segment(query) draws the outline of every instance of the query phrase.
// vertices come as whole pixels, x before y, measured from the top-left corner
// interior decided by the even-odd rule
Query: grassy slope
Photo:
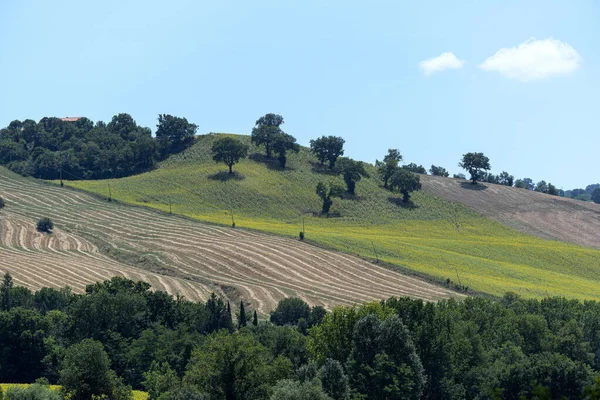
[[[233,209],[236,225],[284,235],[297,236],[305,217],[307,238],[328,247],[373,258],[373,243],[382,261],[439,278],[450,278],[477,290],[497,295],[512,291],[528,296],[564,295],[568,297],[600,299],[600,251],[528,236],[485,218],[461,206],[420,192],[413,194],[415,209],[402,208],[390,201],[391,194],[379,187],[373,167],[368,170],[373,177],[359,182],[357,186],[357,199],[336,199],[333,208],[343,216],[336,218],[321,218],[310,213],[320,211],[320,201],[313,191],[318,181],[342,181],[338,177],[322,173],[313,164],[313,159],[306,149],[289,157],[288,169],[283,171],[259,161],[246,160],[234,167],[242,177],[224,181],[220,180],[227,167],[213,163],[209,150],[215,135],[200,136],[198,143],[182,154],[171,157],[157,171],[118,180],[68,182],[67,185],[108,196],[108,182],[114,199],[128,203],[147,206],[168,211],[170,202],[174,212],[212,223],[230,224]],[[248,142],[250,137],[235,136]],[[260,151],[253,147],[251,153]]]

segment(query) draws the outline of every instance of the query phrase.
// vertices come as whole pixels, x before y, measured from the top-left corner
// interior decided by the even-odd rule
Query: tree
[[[448,177],[449,175],[448,171],[444,168],[440,166],[438,166],[432,165],[429,171],[431,174],[432,175],[437,176]]]
[[[511,186],[512,188],[514,181],[514,176],[505,171],[503,171],[498,177],[498,183],[507,186]]]
[[[41,232],[51,233],[51,232],[54,227],[54,225],[50,218],[46,217],[42,217],[44,218],[39,219],[36,226],[37,226],[37,230]]]
[[[427,172],[426,170],[422,165],[418,165],[414,163],[412,163],[402,166],[402,168],[411,172],[421,174],[425,174],[426,176]]]
[[[319,387],[318,382],[311,381],[301,382],[287,379],[280,381],[275,385],[273,393],[269,400],[332,400],[327,394],[322,391],[321,387]]]
[[[345,141],[343,138],[335,136],[323,136],[314,140],[310,140],[310,144],[311,152],[316,156],[322,166],[327,160],[329,163],[329,169],[333,169],[338,158],[344,154],[343,148]]]
[[[251,134],[251,142],[257,146],[265,145],[266,157],[271,159],[272,151],[272,146],[276,136],[284,132],[279,127],[285,122],[281,115],[269,113],[259,118],[256,122]]]
[[[168,152],[177,152],[188,146],[193,141],[198,128],[197,124],[189,123],[186,118],[177,117],[167,114],[159,114],[156,133],[156,137],[158,140]]]
[[[287,152],[290,151],[298,153],[301,147],[296,143],[296,138],[288,134],[282,132],[276,135],[275,135],[272,143],[272,147],[275,153],[277,153],[281,168],[285,168],[287,160]]]
[[[347,398],[349,389],[348,380],[341,363],[336,360],[328,359],[321,368],[319,374],[321,380],[323,391],[327,394],[334,400],[346,400]]]
[[[296,325],[301,318],[308,319],[310,316],[310,308],[306,302],[299,298],[292,297],[282,299],[278,304],[275,310],[271,312],[270,321],[277,325],[287,325],[289,324]]]
[[[532,179],[528,178],[525,178],[521,179],[517,179],[515,182],[515,187],[519,188],[523,188],[528,190],[532,190],[536,187],[535,186]]]
[[[355,191],[356,183],[361,180],[362,177],[369,177],[368,173],[366,172],[364,167],[364,163],[357,161],[352,160],[348,158],[340,158],[336,164],[336,168],[339,174],[341,174],[347,186],[347,192],[352,195],[355,195]]]
[[[2,283],[0,289],[2,293],[2,297],[1,310],[5,311],[10,309],[11,305],[10,296],[11,290],[13,287],[13,280],[11,275],[9,272],[5,272]]]
[[[547,193],[548,191],[548,184],[545,182],[547,181],[541,180],[543,181],[539,181],[536,185],[534,191],[542,193]]]
[[[480,177],[481,172],[490,170],[491,168],[488,157],[487,157],[482,153],[467,153],[463,155],[462,161],[459,164],[459,166],[469,172],[471,176],[471,180],[474,185]]]
[[[600,204],[600,188],[595,188],[592,192],[591,197],[592,201],[597,204]]]
[[[240,308],[238,316],[238,329],[243,327],[247,326],[247,318],[243,301],[240,301]]]
[[[5,206],[5,202],[3,198],[1,196],[0,199],[0,209],[3,209]]]
[[[331,184],[328,186],[322,182],[318,182],[316,189],[316,194],[320,197],[323,202],[322,207],[322,213],[328,216],[330,208],[333,203],[333,197],[341,197],[344,191],[343,187],[339,186],[340,185]]]
[[[405,169],[398,169],[392,176],[390,179],[390,188],[393,192],[395,190],[403,194],[403,202],[406,203],[409,201],[411,192],[421,189],[420,177],[416,174],[412,173]]]
[[[403,158],[399,150],[397,149],[388,149],[388,154],[384,156],[383,161],[376,160],[376,165],[378,173],[384,184],[384,188],[388,189],[388,183],[390,178],[398,168],[399,164]]]
[[[221,331],[207,336],[200,346],[193,351],[184,379],[183,383],[209,395],[211,399],[263,399],[267,397],[270,387],[278,377],[275,362],[268,366],[269,353],[266,348],[255,339],[250,333],[240,331],[230,334],[225,331]],[[289,375],[289,371],[284,374]]]
[[[558,190],[552,183],[548,183],[548,185],[546,193],[550,195],[557,196],[559,195],[559,191]]]
[[[253,326],[258,326],[258,321],[257,312],[258,311],[254,310],[253,317],[253,323],[252,321]]]
[[[218,163],[225,163],[229,169],[229,174],[233,173],[232,169],[233,165],[237,163],[242,159],[246,157],[248,152],[248,146],[240,141],[233,138],[226,137],[217,139],[213,144],[212,147],[213,160]]]
[[[460,173],[456,174],[453,174],[453,178],[456,179],[460,179],[465,180],[466,178],[466,176],[464,174]]]
[[[174,390],[180,386],[180,381],[176,374],[167,362],[159,363],[157,361],[153,361],[149,371],[143,374],[144,378],[142,384],[148,393],[148,400],[158,400],[162,394]]]
[[[114,372],[110,368],[110,361],[108,356],[101,343],[91,339],[84,339],[84,340],[68,348],[65,354],[60,373],[60,383],[62,386],[61,390],[64,395],[74,400],[87,400],[92,398],[92,396],[106,396],[111,399],[117,399],[116,395],[127,391],[122,388],[122,384]],[[128,397],[124,397],[118,396],[120,400]],[[131,391],[129,388],[129,399],[131,396]]]

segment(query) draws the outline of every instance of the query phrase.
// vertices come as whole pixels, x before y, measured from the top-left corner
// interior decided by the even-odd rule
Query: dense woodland
[[[206,303],[195,303],[150,290],[149,284],[118,278],[88,286],[84,295],[74,294],[68,289],[45,288],[33,293],[25,288],[15,286],[7,273],[1,286],[0,337],[0,375],[3,382],[33,382],[39,378],[63,385],[63,393],[70,393],[72,399],[84,399],[103,394],[112,399],[129,399],[131,387],[145,389],[152,399],[472,399],[562,398],[597,398],[600,366],[600,303],[551,298],[542,300],[524,299],[509,293],[500,300],[472,298],[431,303],[405,298],[370,303],[354,308],[340,306],[329,312],[320,307],[310,307],[298,298],[283,299],[267,321],[256,315],[249,304],[230,304],[213,295]]]
[[[118,178],[143,172],[153,168],[156,162],[184,149],[193,143],[197,127],[185,119],[168,115],[159,115],[156,133],[153,137],[150,129],[139,126],[129,114],[122,113],[114,116],[109,123],[99,121],[95,123],[86,118],[80,118],[74,121],[64,121],[59,118],[43,118],[37,124],[34,120],[14,121],[5,128],[0,130],[0,163],[12,170],[23,175],[44,179],[58,179],[62,178],[71,180],[88,179]]]

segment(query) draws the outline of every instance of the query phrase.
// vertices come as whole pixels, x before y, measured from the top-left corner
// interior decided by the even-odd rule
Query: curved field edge
[[[178,214],[197,220],[227,226],[235,219],[236,226],[296,238],[304,223],[307,240],[320,246],[371,259],[376,257],[384,263],[431,277],[437,281],[449,279],[480,292],[498,296],[510,291],[533,297],[558,296],[583,299],[600,299],[600,251],[562,242],[537,238],[507,227],[455,203],[422,191],[413,194],[413,208],[399,207],[391,194],[382,189],[373,177],[361,180],[357,186],[357,199],[335,199],[335,206],[342,216],[338,218],[322,218],[315,215],[321,205],[313,189],[319,180],[339,181],[338,177],[330,175],[313,163],[310,154],[304,149],[297,155],[290,155],[286,171],[280,171],[256,156],[235,166],[237,174],[233,179],[222,178],[223,167],[211,161],[207,151],[216,134],[200,138],[197,144],[183,154],[168,160],[156,171],[117,180],[67,182],[65,185],[107,197],[110,184],[112,199],[125,203]],[[374,176],[374,168],[370,165],[367,170]]]

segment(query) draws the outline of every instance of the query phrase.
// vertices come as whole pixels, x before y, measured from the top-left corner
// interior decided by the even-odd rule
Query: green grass
[[[297,237],[304,217],[307,239],[321,245],[346,252],[374,258],[373,246],[382,261],[438,279],[451,279],[475,290],[497,295],[510,291],[533,297],[560,295],[573,298],[600,299],[600,251],[560,242],[545,240],[526,235],[483,217],[459,205],[419,192],[413,194],[414,208],[401,207],[391,200],[401,197],[381,189],[372,165],[368,169],[372,177],[357,183],[357,198],[335,199],[332,211],[339,213],[340,217],[325,218],[318,216],[321,204],[314,188],[319,181],[335,181],[343,183],[339,177],[327,173],[327,169],[318,167],[307,149],[289,157],[288,168],[283,171],[256,158],[244,160],[233,168],[238,173],[234,179],[222,180],[227,166],[213,163],[209,149],[216,134],[199,137],[198,143],[182,154],[176,155],[163,162],[156,171],[117,180],[66,182],[67,185],[108,197],[109,183],[113,199],[126,203],[145,206],[168,212],[170,203],[174,213],[213,223],[230,225],[232,210],[236,226],[289,236]],[[248,136],[235,136],[248,142]],[[261,150],[252,147],[251,154]]]

